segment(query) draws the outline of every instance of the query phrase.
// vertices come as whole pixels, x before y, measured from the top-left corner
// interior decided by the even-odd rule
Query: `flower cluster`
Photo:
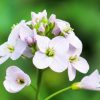
[[[74,80],[76,76],[76,71],[78,71],[85,74],[86,73],[87,73],[89,69],[89,65],[87,61],[82,56],[81,58],[82,48],[83,46],[81,41],[75,34],[69,23],[63,20],[57,19],[55,14],[51,14],[51,15],[48,19],[46,10],[45,10],[42,12],[36,13],[32,12],[31,15],[32,19],[29,21],[22,20],[21,22],[16,25],[15,24],[12,28],[12,30],[8,38],[7,42],[3,43],[0,47],[0,64],[4,63],[8,58],[12,58],[10,59],[15,60],[19,58],[25,56],[23,57],[31,58],[34,66],[38,69],[44,69],[49,67],[51,69],[56,72],[62,72],[66,70],[68,70],[68,74],[69,78],[70,81]],[[10,67],[7,69],[6,78],[4,82],[4,85],[7,91],[14,93],[19,91],[24,87],[30,84],[31,82],[29,76],[27,75],[18,68],[13,66],[14,67]],[[84,78],[81,82],[85,84],[85,80],[88,78]]]

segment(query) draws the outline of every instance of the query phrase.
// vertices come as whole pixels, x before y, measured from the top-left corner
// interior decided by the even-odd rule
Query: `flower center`
[[[53,57],[55,53],[54,49],[52,48],[48,48],[46,51],[46,55],[49,57]]]
[[[17,79],[17,81],[16,79],[17,83],[21,85],[25,83],[24,79]]]
[[[10,53],[14,52],[14,47],[13,46],[8,44],[7,47],[8,48]]]
[[[77,62],[78,61],[78,57],[76,55],[74,56],[69,57],[69,59],[70,63]]]

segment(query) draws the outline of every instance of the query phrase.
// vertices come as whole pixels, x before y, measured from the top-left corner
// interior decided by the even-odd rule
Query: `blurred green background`
[[[0,44],[1,44],[6,41],[9,34],[11,30],[12,25],[17,23],[21,21],[20,20],[24,19],[29,20],[31,19],[30,15],[31,11],[38,12],[43,10],[46,9],[49,15],[53,13],[57,15],[57,19],[58,18],[68,21],[70,23],[76,34],[82,41],[84,46],[82,56],[86,58],[88,61],[90,65],[90,69],[88,73],[88,74],[95,70],[97,67],[100,71],[100,1],[98,0],[49,0],[0,0]],[[28,100],[34,100],[34,94],[35,94],[33,90],[30,86],[25,88],[20,92],[16,94],[11,94],[7,92],[6,91],[3,86],[3,81],[5,77],[6,68],[11,65],[16,65],[18,66],[27,73],[29,74],[32,80],[32,84],[34,85],[35,84],[36,76],[36,70],[33,66],[31,60],[23,59],[22,58],[16,61],[11,61],[10,59],[6,62],[4,64],[0,65],[0,100],[23,100],[21,99]],[[44,100],[45,97],[60,89],[61,89],[73,83],[68,81],[67,71],[66,71],[62,73],[56,73],[48,69],[44,72],[43,77],[43,79],[41,87],[40,96],[40,100]],[[74,91],[70,90],[53,98],[52,100],[99,100],[100,96],[100,92],[90,91],[84,90]],[[77,76],[74,82],[78,81],[82,80],[81,79],[84,75],[77,72]]]

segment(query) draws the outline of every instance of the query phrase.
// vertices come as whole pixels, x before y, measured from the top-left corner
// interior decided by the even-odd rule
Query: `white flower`
[[[7,91],[11,93],[16,93],[22,90],[25,86],[29,86],[31,83],[30,77],[20,69],[18,67],[14,66],[10,66],[8,69],[7,67],[5,81],[3,83],[4,86]]]
[[[65,70],[66,68],[67,70],[66,62],[67,64],[65,57],[65,55],[68,49],[68,43],[67,43],[65,38],[61,36],[56,37],[51,40],[47,37],[43,36],[37,36],[37,45],[39,49],[40,50],[36,52],[33,58],[33,63],[37,68],[42,69],[49,67],[54,71],[57,72],[61,72]]]
[[[69,53],[68,51],[69,54],[72,53],[70,54],[74,53],[78,55],[79,55],[83,52],[82,51],[83,46],[81,40],[73,33],[75,32],[72,32],[66,36],[66,39],[69,44]]]
[[[76,51],[76,49],[70,48],[68,52],[67,55],[66,59],[67,57],[68,66],[68,72],[69,80],[71,81],[75,79],[76,74],[76,70],[77,70],[82,73],[84,73],[84,74],[88,72],[89,68],[89,65],[87,61],[82,57],[80,57],[80,56]],[[70,50],[72,52],[69,53]],[[71,49],[72,49],[73,50],[71,50]]]
[[[32,19],[32,24],[35,25],[41,21],[43,20],[47,20],[47,13],[45,9],[43,12],[40,12],[37,14],[34,12],[31,13]]]
[[[55,26],[52,32],[54,35],[58,35],[61,34],[65,36],[69,34],[71,32],[69,31],[73,31],[72,30],[69,23],[65,21],[58,19],[56,19],[55,22]]]
[[[98,70],[95,70],[91,75],[87,76],[86,76],[79,82],[78,82],[76,87],[80,88],[81,89],[93,90],[100,91],[100,75]],[[74,86],[75,88],[75,85]]]
[[[26,44],[22,41],[19,39],[18,40],[14,42],[13,40],[13,42],[9,41],[6,42],[0,46],[0,64],[4,63],[9,57],[13,60],[15,60],[19,58],[23,53],[26,48]]]

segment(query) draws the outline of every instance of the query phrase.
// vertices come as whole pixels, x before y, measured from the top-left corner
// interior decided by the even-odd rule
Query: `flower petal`
[[[37,35],[36,37],[37,43],[37,45],[40,51],[45,52],[48,47],[50,40],[49,38],[45,36],[41,36]]]
[[[73,67],[79,71],[79,72],[83,73],[87,73],[89,69],[89,64],[88,63],[84,58],[80,57],[79,56],[79,60],[76,62],[72,63]]]
[[[30,58],[34,57],[33,56],[33,55],[31,50],[28,46],[23,53],[24,56]]]
[[[35,66],[36,67],[40,69],[43,69],[48,67],[52,62],[52,58],[50,57],[48,57],[44,54],[38,51],[37,51],[34,56],[33,59],[33,63]]]
[[[74,68],[73,67],[70,63],[68,66],[68,72],[69,80],[72,81],[75,79],[76,73],[76,69]]]
[[[15,93],[17,92],[11,89],[9,81],[6,81],[6,79],[3,83],[4,86],[7,91],[11,93]]]
[[[61,36],[56,36],[58,37],[53,38],[50,43],[49,47],[54,49],[55,51],[55,53],[62,55],[66,54],[69,47],[69,46],[65,38]]]
[[[32,37],[34,37],[34,32],[34,31],[29,28],[26,24],[22,24],[24,25],[20,27],[20,33],[19,33],[21,40],[25,42],[26,38],[30,36]],[[33,36],[32,36],[32,35],[33,35]]]
[[[4,63],[9,57],[9,55],[4,56],[0,57],[0,64]]]
[[[80,88],[92,90],[100,90],[100,75],[98,71],[99,70],[95,70],[93,73],[88,76],[86,76],[81,80],[80,84]]]
[[[65,56],[58,56],[58,55],[54,57],[53,61],[49,67],[54,71],[57,72],[62,72],[66,70],[67,68],[67,62],[65,58],[63,57]]]
[[[66,39],[69,43],[70,44],[74,47],[76,48],[76,50],[75,54],[80,55],[82,51],[82,43],[80,39],[72,32],[66,37]]]
[[[6,42],[1,45],[0,46],[0,56],[4,56],[8,54],[9,52],[9,51],[7,47],[7,42]]]
[[[26,86],[30,85],[31,81],[29,76],[22,71],[22,70],[15,66],[11,66],[7,68],[6,73],[5,81],[3,83],[6,90],[11,93],[15,93],[20,91],[21,90]],[[18,80],[23,79],[24,81],[24,83],[22,84],[18,83],[17,80],[20,79]]]
[[[11,59],[14,60],[18,59],[23,53],[25,50],[27,46],[27,44],[19,39],[16,44],[14,49],[15,49],[11,56]]]
[[[20,28],[24,23],[25,25],[25,21],[23,20],[13,28],[8,38],[9,43],[13,43],[14,42],[18,39],[19,39],[19,34]]]

